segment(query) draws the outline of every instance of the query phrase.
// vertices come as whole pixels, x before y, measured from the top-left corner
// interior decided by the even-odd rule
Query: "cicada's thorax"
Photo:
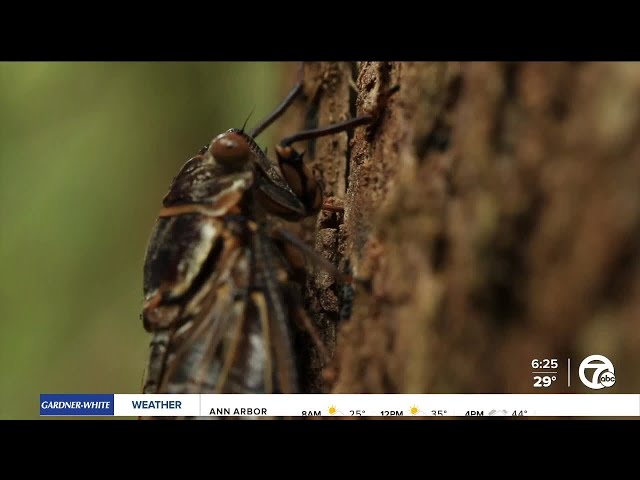
[[[149,331],[166,328],[179,319],[187,305],[184,300],[196,294],[217,263],[217,257],[223,250],[225,216],[247,214],[250,197],[247,193],[255,183],[256,173],[252,162],[248,162],[237,169],[218,164],[208,150],[204,150],[189,160],[174,179],[164,199],[161,211],[152,232],[146,254],[144,269],[144,294],[145,302],[143,314],[144,327]]]
[[[214,159],[210,151],[203,149],[204,153],[197,155],[186,162],[182,169],[174,179],[168,192],[163,199],[163,205],[164,209],[160,216],[168,216],[172,214],[172,209],[189,206],[201,206],[201,213],[213,217],[222,217],[230,213],[237,213],[244,195],[253,185],[255,181],[255,168],[253,162],[247,162],[236,167],[228,165],[221,165]]]

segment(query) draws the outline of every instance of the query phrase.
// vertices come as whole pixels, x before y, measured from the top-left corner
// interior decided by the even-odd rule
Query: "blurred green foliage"
[[[280,76],[282,65],[266,63],[0,63],[0,284],[0,418],[39,418],[39,393],[140,393],[149,339],[139,318],[142,299],[142,266],[147,240],[164,194],[181,165],[220,131],[241,126],[254,108],[249,127],[273,109],[286,89]],[[267,147],[273,143],[268,130],[260,138],[260,144]]]

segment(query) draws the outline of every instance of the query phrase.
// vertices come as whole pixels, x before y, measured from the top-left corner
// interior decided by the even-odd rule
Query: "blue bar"
[[[114,416],[114,394],[40,394],[40,416]]]

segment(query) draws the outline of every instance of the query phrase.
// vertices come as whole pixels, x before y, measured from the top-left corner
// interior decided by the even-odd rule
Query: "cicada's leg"
[[[321,187],[314,177],[308,166],[303,163],[303,155],[292,148],[292,144],[296,142],[318,138],[353,129],[365,125],[373,126],[379,120],[381,112],[385,107],[390,97],[400,89],[399,85],[395,85],[380,95],[376,107],[368,114],[363,115],[338,123],[323,127],[302,131],[281,140],[276,149],[279,165],[282,173],[293,191],[306,207],[310,214],[314,214],[321,210],[340,212],[344,211],[343,206],[333,203],[324,203],[323,195]]]
[[[307,314],[305,309],[301,291],[302,285],[291,281],[286,281],[281,283],[281,288],[288,306],[289,314],[300,330],[307,333],[318,351],[323,364],[327,365],[330,361],[330,356],[318,329],[311,320]]]
[[[289,147],[294,143],[300,141],[318,138],[349,130],[359,126],[371,123],[374,119],[374,115],[362,115],[345,121],[322,127],[302,131],[281,140],[279,146],[282,147]]]
[[[270,232],[271,237],[279,247],[292,269],[292,279],[301,283],[304,281],[304,275],[306,275],[305,264],[304,260],[306,259],[334,277],[338,281],[342,283],[350,283],[353,279],[348,275],[346,275],[339,271],[337,267],[323,257],[316,251],[290,232],[282,228],[273,227]]]
[[[253,139],[261,133],[280,117],[291,105],[302,91],[303,87],[303,72],[304,74],[303,64],[300,64],[299,78],[297,83],[290,91],[285,98],[276,109],[248,133]]]
[[[303,162],[303,154],[296,151],[291,145],[296,142],[322,137],[349,130],[372,122],[375,118],[370,115],[365,115],[324,127],[302,131],[284,139],[276,147],[276,152],[280,169],[292,190],[301,201],[310,214],[314,214],[324,208],[322,187],[316,179],[308,165]],[[327,210],[343,211],[331,205]]]
[[[286,238],[279,234],[272,233],[272,240],[275,246],[274,253],[278,256],[281,267],[278,277],[281,291],[288,309],[289,316],[301,330],[307,333],[317,348],[325,364],[329,361],[329,355],[318,330],[306,314],[302,294],[302,290],[306,283],[307,273],[305,260],[308,256],[299,247],[304,242],[293,244],[288,240],[294,236]]]

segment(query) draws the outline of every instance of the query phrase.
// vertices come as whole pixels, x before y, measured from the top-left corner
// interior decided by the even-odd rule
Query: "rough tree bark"
[[[310,63],[305,66],[305,97],[284,120],[282,132],[340,121],[376,109],[383,93],[397,83],[401,88],[388,102],[375,126],[318,140],[307,151],[324,182],[326,193],[344,204],[344,214],[324,212],[303,226],[306,237],[324,256],[358,278],[353,293],[320,272],[308,285],[308,305],[334,355],[331,365],[322,366],[316,358],[310,368],[308,390],[341,393],[534,393],[530,361],[535,358],[558,358],[563,379],[544,391],[584,393],[591,391],[580,384],[574,366],[571,387],[566,386],[566,360],[578,361],[594,352],[608,356],[616,367],[615,393],[638,393],[640,386],[640,306],[640,65],[620,63],[362,63]],[[291,67],[290,85],[294,82],[296,66]]]

